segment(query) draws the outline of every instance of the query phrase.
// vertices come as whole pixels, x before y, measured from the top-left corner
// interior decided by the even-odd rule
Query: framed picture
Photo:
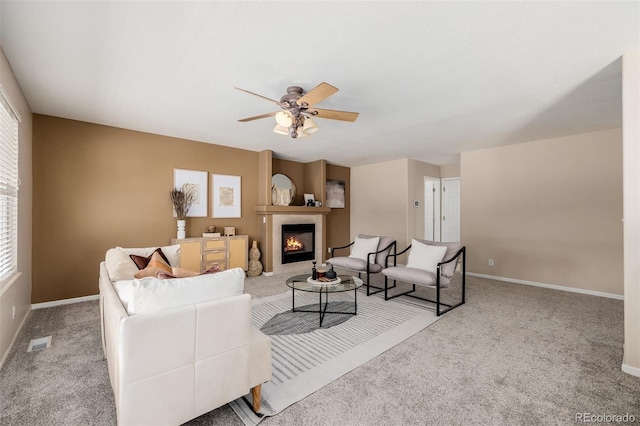
[[[340,180],[326,179],[326,206],[332,208],[345,208],[345,181]]]
[[[315,203],[315,199],[314,194],[304,194],[304,202],[305,206],[309,205],[310,201],[312,203]]]
[[[241,176],[221,175],[214,174],[212,177],[212,193],[213,197],[212,206],[212,218],[241,218]]]
[[[187,213],[187,217],[207,217],[207,209],[208,203],[207,199],[208,189],[208,172],[204,171],[200,171],[180,169],[174,169],[174,188],[183,190],[185,192],[190,191],[194,193],[195,197],[194,201],[189,209]],[[172,215],[176,216],[175,211]]]

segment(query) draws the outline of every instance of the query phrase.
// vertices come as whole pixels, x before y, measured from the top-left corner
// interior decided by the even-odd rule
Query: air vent
[[[32,352],[40,350],[49,348],[51,345],[52,336],[48,336],[46,337],[39,338],[35,339],[32,339],[29,344],[27,352]]]

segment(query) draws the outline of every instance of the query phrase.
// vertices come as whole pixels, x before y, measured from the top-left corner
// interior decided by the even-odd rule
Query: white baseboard
[[[620,300],[624,300],[624,296],[616,294],[602,292],[577,288],[573,287],[569,287],[524,280],[515,279],[489,275],[467,272],[467,275],[477,277],[491,279],[495,280],[539,287],[552,289],[596,296]]]
[[[633,367],[623,363],[622,366],[622,371],[631,375],[635,376],[640,377],[640,368],[636,367]]]
[[[98,300],[100,295],[90,295],[92,296],[76,297],[77,298],[64,299],[55,301],[47,302],[32,304],[30,309],[39,309],[70,304],[83,302],[87,301]]]
[[[1,371],[3,367],[5,362],[13,347],[22,329],[25,324],[28,317],[29,317],[30,311],[28,311],[26,315],[24,317],[12,340],[2,358],[0,361],[0,369]]]

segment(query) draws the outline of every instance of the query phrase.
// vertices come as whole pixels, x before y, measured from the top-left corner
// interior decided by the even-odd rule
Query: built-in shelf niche
[[[308,163],[301,163],[279,159],[274,159],[271,149],[259,152],[258,204],[255,209],[261,225],[260,242],[262,249],[262,261],[265,272],[282,272],[279,265],[274,265],[274,257],[279,258],[279,255],[274,256],[274,232],[279,233],[280,229],[273,229],[279,225],[283,215],[316,215],[314,220],[319,221],[316,227],[317,231],[316,236],[320,244],[316,248],[318,255],[317,260],[322,261],[326,250],[326,215],[330,213],[332,209],[325,207],[326,201],[325,187],[326,183],[326,160],[319,160]],[[290,206],[275,206],[271,204],[271,177],[276,173],[286,174],[296,186],[296,196]],[[314,194],[315,200],[320,201],[324,207],[308,207],[304,205],[304,193]],[[274,216],[279,218],[274,221]]]

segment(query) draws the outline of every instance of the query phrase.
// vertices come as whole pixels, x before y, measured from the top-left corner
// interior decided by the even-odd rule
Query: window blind
[[[0,288],[17,272],[17,228],[18,182],[18,118],[4,95],[0,90]]]

